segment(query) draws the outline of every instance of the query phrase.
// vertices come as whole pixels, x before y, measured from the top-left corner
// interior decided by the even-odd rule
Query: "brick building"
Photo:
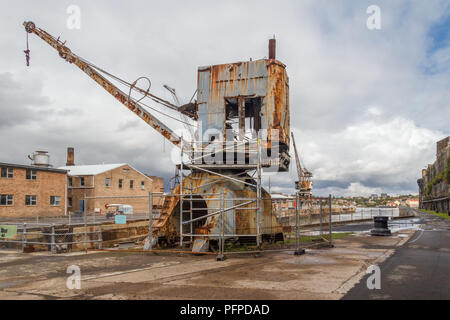
[[[161,177],[153,176],[149,176],[148,174],[148,177],[152,179],[152,191],[156,193],[163,193],[163,195],[165,191],[164,186],[164,179]],[[156,195],[153,200],[153,204],[155,209],[161,209],[163,205],[164,200],[164,196],[160,196],[156,197]]]
[[[66,212],[66,191],[67,177],[66,170],[52,168],[32,165],[24,165],[5,163],[0,163],[0,168],[1,172],[0,179],[0,217],[28,217],[63,216]]]
[[[296,196],[291,196],[280,194],[271,194],[272,203],[272,207],[273,211],[277,214],[278,217],[290,216],[289,215],[295,214],[295,200],[292,198]]]

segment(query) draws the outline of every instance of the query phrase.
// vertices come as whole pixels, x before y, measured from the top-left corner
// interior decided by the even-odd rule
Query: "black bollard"
[[[386,216],[377,216],[373,218],[374,220],[374,229],[371,230],[371,235],[380,236],[389,236],[391,235],[391,231],[388,227],[388,217]]]

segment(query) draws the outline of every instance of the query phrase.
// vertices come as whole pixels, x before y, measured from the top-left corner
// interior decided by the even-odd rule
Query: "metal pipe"
[[[257,243],[258,249],[261,249],[262,242],[261,235],[261,146],[260,141],[258,138],[257,145],[258,151],[257,172],[257,196],[256,203],[257,211],[256,209],[257,219]]]
[[[148,239],[150,244],[152,243],[153,233],[152,234],[153,220],[153,196],[152,192],[148,192],[149,204],[149,239]]]
[[[183,158],[183,140],[181,135],[181,137],[180,160],[180,201],[179,199],[180,207],[180,247],[184,246],[183,245],[183,235],[182,237],[183,229],[183,211],[182,213],[183,207]]]
[[[332,198],[330,193],[329,198],[329,231],[329,239],[330,247],[333,247],[332,240]]]
[[[276,41],[275,36],[273,39],[269,39],[269,59],[276,59]]]
[[[84,214],[84,238],[85,250],[87,253],[87,210],[86,193],[84,196],[84,204],[83,208]]]

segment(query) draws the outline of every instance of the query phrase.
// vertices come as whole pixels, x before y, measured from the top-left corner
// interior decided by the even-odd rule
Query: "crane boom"
[[[43,40],[56,50],[57,50],[61,58],[62,58],[68,62],[74,64],[130,110],[170,141],[176,146],[185,149],[189,144],[185,142],[181,143],[183,139],[153,115],[132,99],[130,99],[130,95],[125,93],[98,72],[86,61],[72,52],[64,43],[55,38],[45,31],[39,28],[38,29],[32,21],[22,23],[25,27],[26,32],[33,33]],[[164,104],[178,111],[178,108],[163,100],[141,89],[137,88],[137,90],[150,96],[153,98],[164,102]]]
[[[298,180],[296,183],[296,189],[298,189],[301,198],[308,199],[311,197],[312,184],[311,180],[312,176],[312,173],[305,168],[301,166],[300,159],[297,150],[295,140],[293,133],[291,131],[291,135],[294,148],[298,176]]]
[[[299,180],[297,181],[301,181],[303,176],[303,171],[300,162],[297,150],[294,135],[292,131],[291,134],[291,135],[294,148],[296,162],[298,178]]]

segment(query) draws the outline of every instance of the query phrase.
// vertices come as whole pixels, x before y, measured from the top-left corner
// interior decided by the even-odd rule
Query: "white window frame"
[[[60,206],[61,204],[61,197],[59,196],[50,196],[50,205],[53,206]],[[53,199],[53,204],[52,202]]]
[[[12,179],[14,178],[14,168],[10,167],[1,167],[1,170],[6,169],[6,175],[7,176],[3,177],[0,176],[1,178]]]
[[[37,170],[35,169],[26,169],[26,180],[37,180]],[[30,171],[30,178],[28,178],[28,174]]]
[[[37,204],[37,195],[25,195],[25,205],[28,206],[36,206]],[[30,201],[29,202],[31,203],[27,204],[27,197],[29,197]]]
[[[111,185],[111,183],[110,180],[111,182],[110,178],[105,178],[105,187],[110,187]]]
[[[141,190],[145,190],[145,181],[141,181]]]
[[[0,206],[10,206],[14,205],[14,196],[10,194],[1,194],[0,197]],[[5,204],[1,204],[1,198],[4,197],[6,198]]]

